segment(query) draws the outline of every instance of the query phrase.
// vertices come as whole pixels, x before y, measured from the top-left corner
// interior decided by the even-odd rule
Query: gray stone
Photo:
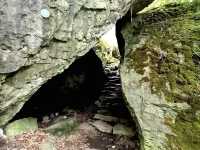
[[[88,134],[90,137],[94,137],[98,134],[97,131],[98,133],[97,129],[88,122],[83,122],[85,123],[81,123],[78,127],[75,132],[78,131],[79,132]]]
[[[113,128],[113,134],[117,135],[121,135],[125,136],[132,137],[136,134],[135,133],[132,128],[126,126],[122,124],[116,124]]]
[[[78,122],[75,119],[71,118],[70,119],[60,120],[56,122],[55,122],[46,128],[45,127],[44,131],[52,134],[58,136],[66,135],[68,134],[72,131],[78,126]]]
[[[18,70],[23,66],[25,65],[26,59],[21,57],[18,53],[14,53],[10,51],[11,52],[5,51],[0,50],[0,73],[7,74],[5,73],[10,73],[14,72]]]
[[[107,8],[108,6],[109,8],[108,3],[104,0],[97,0],[95,1],[88,1],[84,6],[89,9],[102,9],[106,10]]]
[[[94,114],[96,115],[92,118],[97,119],[108,122],[117,122],[118,120],[118,118],[112,116],[108,116],[99,114]]]
[[[48,123],[50,120],[49,116],[44,116],[42,119],[42,123]]]
[[[0,79],[5,79],[0,81],[0,126],[5,125],[8,121],[12,119],[15,114],[20,111],[26,101],[46,82],[53,77],[61,73],[66,69],[78,58],[86,54],[91,48],[95,46],[101,35],[110,29],[113,24],[128,11],[131,5],[133,9],[138,11],[145,7],[149,3],[153,0],[148,0],[140,5],[139,2],[143,2],[143,0],[138,0],[134,1],[130,0],[120,0],[110,1],[100,0],[96,1],[92,0],[61,0],[57,1],[39,0],[31,0],[21,1],[7,0],[5,1],[1,1],[0,6]],[[45,13],[41,10],[47,10],[50,12],[45,11]]]
[[[91,123],[91,125],[95,127],[95,128],[101,132],[106,133],[110,133],[108,134],[112,133],[112,126],[109,124],[100,120],[98,120]]]
[[[11,137],[22,134],[26,132],[29,132],[34,131],[38,129],[37,119],[33,118],[29,117],[31,118],[26,118],[18,120],[15,121],[8,124],[5,129],[6,135],[9,137]]]
[[[79,130],[90,131],[94,131],[95,130],[94,127],[87,122],[83,122],[85,123],[80,124],[78,128]]]

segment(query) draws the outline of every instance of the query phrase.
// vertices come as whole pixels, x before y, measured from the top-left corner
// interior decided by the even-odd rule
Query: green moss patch
[[[178,137],[168,136],[169,141],[169,145],[171,149],[176,150],[199,150],[200,144],[200,122],[198,121],[190,120],[185,120],[181,117],[180,116],[181,115],[180,113],[178,118],[177,117],[176,124],[173,125],[172,128],[176,134],[177,136]],[[186,116],[190,116],[190,114],[186,114]]]
[[[75,128],[78,127],[79,124],[78,124],[77,120],[71,118],[69,119],[63,120],[58,122],[54,124],[49,126],[50,127],[45,128],[44,131],[45,131],[52,134],[57,136],[61,136],[65,135],[65,136],[69,135],[72,131],[74,131]]]
[[[131,25],[129,24],[130,29],[126,29],[124,36],[128,35],[127,48],[130,51],[127,56],[127,60],[129,68],[133,68],[138,74],[145,75],[141,82],[149,82],[150,84],[152,93],[159,95],[164,94],[167,101],[171,103],[179,103],[186,102],[191,106],[192,110],[177,112],[178,114],[175,124],[169,124],[172,128],[173,132],[178,136],[169,137],[169,142],[172,149],[183,150],[195,150],[200,148],[200,122],[195,119],[195,114],[197,110],[200,110],[200,67],[198,63],[200,60],[199,53],[200,55],[200,24],[199,9],[192,4],[190,5],[169,5],[163,8],[154,10],[138,16],[135,23]],[[129,42],[131,30],[132,28],[132,38]],[[142,44],[137,41],[147,40]],[[151,70],[145,73],[147,67]],[[172,11],[170,10],[177,10],[177,13]],[[134,32],[138,30],[141,32]],[[162,12],[164,13],[157,13]],[[141,46],[134,46],[139,45]]]

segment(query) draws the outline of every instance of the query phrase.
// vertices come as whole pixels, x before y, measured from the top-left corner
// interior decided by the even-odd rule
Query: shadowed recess
[[[19,113],[15,116],[14,120],[20,118],[30,116],[40,118],[45,115],[49,115],[51,113],[55,112],[59,112],[67,106],[76,109],[84,109],[90,105],[98,96],[99,92],[103,85],[105,76],[102,66],[101,61],[96,55],[92,49],[86,55],[78,59],[65,71],[61,74],[54,77],[46,83],[33,95],[29,101],[25,103],[25,104]]]

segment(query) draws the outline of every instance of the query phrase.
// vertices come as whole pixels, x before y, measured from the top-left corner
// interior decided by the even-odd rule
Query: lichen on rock
[[[133,23],[128,23],[124,28],[123,32],[126,43],[126,52],[124,62],[121,66],[121,74],[124,93],[132,113],[136,116],[139,127],[141,131],[142,144],[144,149],[180,149],[184,150],[193,149],[198,149],[200,145],[200,123],[195,117],[196,112],[200,110],[200,90],[199,86],[200,80],[200,70],[198,60],[195,61],[198,48],[199,50],[200,30],[200,20],[198,17],[199,12],[194,3],[183,3],[181,4],[176,4],[168,5],[141,13],[135,18]]]

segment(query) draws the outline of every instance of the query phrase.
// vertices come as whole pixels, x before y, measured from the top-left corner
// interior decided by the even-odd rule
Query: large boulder
[[[122,32],[126,43],[125,50],[125,57],[121,65],[120,71],[121,75],[123,90],[127,103],[132,115],[136,120],[140,134],[141,148],[147,150],[166,150],[170,149],[177,150],[197,150],[200,146],[200,123],[199,119],[200,101],[200,20],[199,16],[200,12],[197,3],[184,3],[180,4],[174,4],[168,5],[141,13],[136,17],[132,19],[134,22],[127,22]]]
[[[0,4],[0,126],[4,125],[7,122],[19,111],[27,100],[46,82],[51,78],[67,69],[74,60],[88,52],[95,44],[97,38],[110,28],[110,25],[115,24],[118,18],[122,17],[129,9],[132,4],[134,11],[141,9],[154,0],[146,0],[144,3],[143,0],[113,0],[109,1],[105,0],[35,0],[16,1],[10,0],[3,0]]]

